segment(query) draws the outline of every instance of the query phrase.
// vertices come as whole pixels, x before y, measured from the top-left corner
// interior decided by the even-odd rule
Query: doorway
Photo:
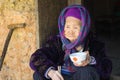
[[[90,13],[92,19],[93,25],[91,26],[94,26],[96,34],[98,37],[98,39],[104,42],[106,47],[106,53],[108,57],[110,57],[111,60],[113,64],[113,68],[111,77],[114,77],[112,80],[119,80],[114,78],[116,77],[113,76],[119,77],[120,78],[120,53],[119,55],[120,51],[119,52],[120,48],[120,34],[119,36],[120,32],[120,1],[118,0],[82,0],[82,4],[87,8]],[[118,8],[119,6],[119,10]]]
[[[58,17],[60,13],[61,10],[66,6],[67,6],[67,0],[38,0],[38,11],[39,15],[38,13],[39,19],[39,44],[40,48],[41,46],[45,41],[46,43],[47,38],[52,35],[56,35],[58,32],[58,27],[57,23],[58,21]]]

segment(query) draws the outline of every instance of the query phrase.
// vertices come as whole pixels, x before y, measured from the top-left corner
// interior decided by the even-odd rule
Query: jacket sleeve
[[[92,54],[95,58],[96,59],[96,62],[97,64],[96,64],[96,67],[98,72],[100,74],[101,79],[105,79],[106,80],[110,78],[110,75],[112,71],[112,61],[109,59],[109,57],[106,55],[105,44],[99,41],[94,41],[94,42],[93,41],[91,45],[93,45],[94,47],[92,47],[93,48],[93,52],[94,54]],[[94,44],[93,44],[94,43]]]
[[[52,66],[52,68],[53,66],[56,70],[58,62],[60,56],[59,55],[57,47],[59,45],[56,40],[55,38],[50,38],[41,48],[37,50],[31,55],[30,62],[30,67],[35,71],[39,72],[41,76],[45,76],[44,75],[48,68]]]

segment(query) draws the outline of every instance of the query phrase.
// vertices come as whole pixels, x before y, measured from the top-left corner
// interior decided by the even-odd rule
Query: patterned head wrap
[[[58,21],[59,32],[63,45],[63,49],[64,47],[66,53],[65,56],[66,59],[66,55],[67,57],[71,52],[75,52],[75,47],[80,46],[78,45],[84,46],[85,41],[86,37],[87,36],[90,29],[90,17],[88,12],[83,6],[79,5],[71,5],[63,9],[61,13],[60,14]],[[82,24],[79,35],[78,39],[73,42],[71,42],[65,38],[64,33],[64,28],[66,16],[67,18],[68,16],[72,16],[81,20]]]

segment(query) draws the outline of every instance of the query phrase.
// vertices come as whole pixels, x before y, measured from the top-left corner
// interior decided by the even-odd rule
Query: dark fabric
[[[46,79],[46,78],[41,76],[39,72],[35,71],[37,72],[34,72],[33,76],[33,80],[52,80],[50,79]]]
[[[63,74],[63,76],[65,80],[100,80],[98,73],[97,73],[95,68],[88,66],[84,67],[75,68],[78,70],[73,74],[69,75],[67,75]]]
[[[84,66],[86,67],[79,67],[78,66],[77,71],[73,76],[74,80],[99,80],[99,76],[95,68],[88,66]]]
[[[47,41],[41,48],[41,49],[36,50],[31,56],[30,63],[30,67],[34,70],[38,72],[39,72],[40,76],[44,78],[45,78],[44,75],[47,69],[52,66],[53,66],[56,70],[58,65],[63,65],[64,61],[64,55],[65,53],[63,49],[62,48],[62,44],[59,36],[52,36],[54,37],[50,37]],[[92,66],[92,67],[96,68],[98,73],[102,79],[107,80],[109,79],[111,71],[112,71],[112,63],[108,58],[105,53],[105,47],[103,43],[99,41],[94,38],[92,38],[89,36],[88,40],[90,41],[86,41],[90,43],[86,43],[87,46],[85,47],[89,47],[89,51],[91,56],[95,57],[95,58],[97,62],[97,64]]]
[[[57,37],[59,36],[53,36],[49,38],[45,44],[43,44],[43,46],[39,49],[34,52],[31,56],[30,61],[30,67],[34,70],[39,72],[42,77],[43,77],[47,69],[52,66],[56,69],[57,69],[57,65],[62,65],[64,63],[63,58],[65,53],[64,52],[62,49],[62,44],[60,40],[61,39]]]
[[[88,66],[84,67],[80,67],[75,69],[78,70],[73,74],[68,75],[62,74],[62,75],[64,78],[64,80],[100,80],[99,77],[98,73],[97,73],[95,68]],[[44,78],[38,73],[40,72],[35,72],[33,76],[34,80],[51,80],[49,79]]]
[[[40,76],[38,72],[35,72],[33,75],[33,79],[36,80],[43,80],[41,76]]]

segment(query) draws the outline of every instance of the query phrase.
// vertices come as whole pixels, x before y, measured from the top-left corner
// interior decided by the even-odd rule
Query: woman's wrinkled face
[[[78,37],[80,32],[81,25],[81,21],[78,19],[74,17],[70,17],[72,16],[68,17],[67,16],[64,28],[64,35],[67,39],[71,40],[69,41],[71,42],[75,41]]]

